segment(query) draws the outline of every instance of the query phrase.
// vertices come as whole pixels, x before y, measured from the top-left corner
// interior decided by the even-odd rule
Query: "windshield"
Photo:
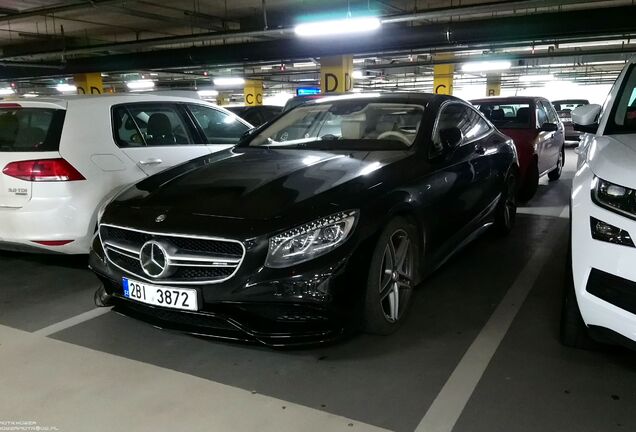
[[[294,109],[273,123],[251,139],[249,146],[332,148],[338,149],[361,148],[371,147],[375,149],[404,149],[413,145],[424,113],[424,106],[405,103],[390,103],[344,100],[327,103],[306,105]]]
[[[498,129],[523,129],[530,128],[532,119],[531,112],[531,108],[529,103],[491,103],[481,103],[475,105]]]
[[[609,118],[606,128],[605,134],[619,134],[636,133],[636,69],[633,64],[628,71],[621,85]]]

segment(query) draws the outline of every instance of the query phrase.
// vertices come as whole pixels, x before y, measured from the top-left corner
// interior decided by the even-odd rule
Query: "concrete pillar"
[[[453,93],[453,80],[455,67],[454,64],[438,64],[434,65],[434,81],[433,90],[435,94],[452,95]],[[452,54],[439,54],[434,57],[434,60],[447,60],[453,58]]]
[[[353,68],[353,57],[350,55],[337,56],[321,57],[320,61],[321,65],[320,75],[321,91],[323,94],[336,93],[345,93],[351,91],[353,87],[353,80],[352,76]]]
[[[74,75],[74,81],[77,88],[77,94],[100,94],[104,93],[103,83],[101,73],[85,73],[83,74],[78,74]]]
[[[254,106],[263,105],[263,82],[255,80],[246,80],[244,87],[244,101],[246,106]]]
[[[501,73],[490,73],[487,75],[486,92],[486,96],[499,96],[501,92]]]

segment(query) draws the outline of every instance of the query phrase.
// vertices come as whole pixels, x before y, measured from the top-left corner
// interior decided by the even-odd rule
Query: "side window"
[[[166,146],[185,145],[193,145],[195,141],[185,119],[176,104],[156,103],[140,103],[116,106],[113,111],[113,126],[117,142],[120,147]]]
[[[542,104],[543,103],[537,103],[536,109],[537,115],[537,122],[539,127],[540,127],[549,120],[548,119],[548,118],[545,110]]]
[[[545,109],[547,113],[548,121],[551,123],[558,124],[558,115],[556,112],[555,108],[548,102],[543,101],[543,104]]]
[[[234,117],[216,109],[206,106],[192,104],[188,106],[192,114],[205,135],[209,144],[236,144],[242,136],[249,128]]]
[[[490,130],[488,123],[472,108],[460,103],[452,103],[445,106],[440,114],[437,122],[437,126],[433,140],[434,152],[440,153],[443,149],[439,136],[439,131],[450,128],[456,127],[460,129],[464,137],[464,143],[468,143],[482,136]]]

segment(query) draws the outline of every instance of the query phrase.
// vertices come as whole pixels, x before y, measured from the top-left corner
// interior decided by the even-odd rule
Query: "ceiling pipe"
[[[605,4],[609,7],[620,7],[620,4],[613,0],[592,1],[588,0],[519,0],[515,1],[474,6],[458,7],[390,16],[381,19],[382,24],[392,24],[406,22],[448,18],[461,15],[464,20],[467,16],[499,12],[525,12],[529,9],[543,8],[561,5],[571,5],[594,4],[598,9],[599,3]],[[222,41],[226,43],[228,39],[242,40],[246,39],[268,37],[266,38],[292,36],[294,32],[293,28],[282,28],[251,31],[208,32],[199,34],[156,38],[126,42],[94,45],[87,47],[65,49],[63,53],[67,56],[100,52],[134,50],[153,47],[161,45],[186,44],[207,41]],[[36,10],[28,10],[19,14],[4,17],[0,16],[0,22],[11,17],[24,17],[98,6],[111,7],[117,5],[121,6],[121,0],[96,0],[73,5],[43,8]],[[62,54],[62,50],[53,52],[37,52],[12,56],[3,56],[2,59],[8,60],[27,56],[31,59],[49,58],[53,55]],[[547,13],[550,11],[540,11],[532,14]],[[144,0],[139,3],[148,4]],[[625,0],[625,4],[631,3]]]
[[[380,52],[400,51],[404,52],[427,49],[444,50],[459,46],[466,48],[480,44],[489,44],[501,42],[530,41],[552,43],[559,39],[631,34],[636,33],[636,22],[632,18],[636,13],[636,6],[626,6],[603,9],[594,9],[488,19],[432,24],[424,26],[400,27],[383,31],[382,37],[366,38],[329,38],[314,40],[293,38],[281,40],[162,50],[68,60],[65,70],[69,74],[99,70],[104,72],[140,69],[153,69],[202,65],[214,65],[263,61],[278,61],[290,59],[342,54],[372,54]],[[3,68],[0,72],[7,77],[30,76],[31,71]],[[605,20],[597,20],[600,14],[604,16]],[[39,75],[46,75],[44,70]]]
[[[525,12],[529,9],[547,8],[560,6],[571,5],[594,4],[595,7],[599,7],[621,6],[614,1],[608,0],[599,0],[595,1],[589,0],[519,0],[515,1],[501,2],[470,6],[464,6],[412,13],[389,16],[381,19],[382,24],[388,24],[438,19],[459,16],[463,18],[467,16],[507,12]],[[625,6],[631,3],[628,1],[624,1]]]

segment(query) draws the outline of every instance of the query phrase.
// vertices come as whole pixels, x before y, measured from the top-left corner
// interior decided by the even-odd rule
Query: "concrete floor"
[[[591,431],[636,430],[636,370],[634,353],[620,349],[589,352],[565,348],[558,343],[558,327],[567,237],[567,206],[575,155],[571,151],[565,176],[555,184],[542,184],[536,198],[519,210],[518,223],[510,238],[500,239],[486,235],[462,251],[416,291],[413,307],[402,330],[388,338],[362,335],[335,345],[315,349],[286,352],[202,339],[164,330],[102,309],[95,311],[91,299],[97,283],[82,258],[48,257],[6,253],[0,254],[0,431],[4,422],[32,422],[62,431],[178,431],[275,431],[381,430],[442,432]]]

